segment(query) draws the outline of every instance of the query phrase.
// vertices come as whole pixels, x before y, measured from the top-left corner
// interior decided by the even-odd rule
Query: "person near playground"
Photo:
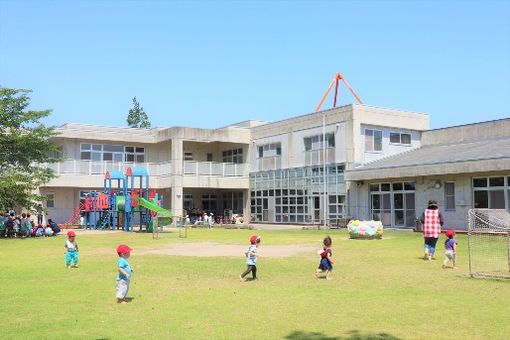
[[[133,271],[128,261],[130,257],[130,253],[132,249],[126,245],[119,245],[117,248],[117,253],[119,257],[117,263],[118,274],[117,278],[116,287],[116,293],[117,303],[127,303],[126,297],[129,290],[129,287]]]
[[[254,235],[250,237],[250,245],[245,253],[246,259],[247,269],[241,274],[240,278],[240,282],[244,282],[244,277],[251,272],[252,274],[252,279],[255,280],[257,279],[256,272],[257,274],[256,262],[257,264],[257,258],[261,256],[258,253],[258,248],[260,245],[261,239],[259,235]]]
[[[456,239],[455,238],[455,231],[451,229],[450,229],[445,232],[447,239],[445,242],[445,255],[442,267],[443,269],[447,268],[447,265],[451,259],[453,265],[453,269],[457,269],[457,260],[456,256],[457,252],[457,247],[458,243]]]
[[[65,243],[65,250],[66,260],[65,258],[66,264],[66,268],[71,268],[71,262],[74,262],[73,263],[72,267],[77,268],[78,268],[78,254],[79,250],[78,245],[75,239],[76,235],[74,231],[69,231],[67,234],[68,238]]]
[[[90,219],[92,210],[93,210],[94,201],[90,194],[86,194],[86,196],[84,206],[85,221],[86,229],[91,228],[92,223]]]
[[[316,270],[316,278],[321,273],[326,272],[326,279],[329,280],[332,278],[330,276],[333,269],[332,253],[331,249],[332,241],[331,237],[327,236],[323,241],[323,248],[317,252],[321,257],[319,266]]]
[[[54,235],[56,235],[61,232],[61,230],[57,223],[55,222],[50,218],[49,220],[48,218],[48,227],[50,227],[53,232]]]
[[[40,204],[36,206],[37,218],[37,223],[38,225],[42,224],[43,220],[43,208],[41,204]]]
[[[423,225],[424,247],[425,251],[424,258],[425,260],[429,260],[434,259],[436,245],[441,232],[441,228],[444,223],[443,218],[438,208],[437,202],[434,200],[429,200],[427,209],[423,213],[420,219]]]

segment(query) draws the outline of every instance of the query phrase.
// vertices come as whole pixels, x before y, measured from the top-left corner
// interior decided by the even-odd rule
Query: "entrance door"
[[[321,217],[320,219],[321,214],[320,203],[321,200],[319,196],[313,196],[313,214],[314,222],[319,223],[320,223]]]

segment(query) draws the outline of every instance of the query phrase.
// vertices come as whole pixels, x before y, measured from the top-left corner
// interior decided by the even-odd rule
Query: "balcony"
[[[125,173],[128,167],[134,168],[137,167],[146,167],[151,176],[172,176],[172,166],[171,162],[165,162],[157,163],[153,162],[139,163],[113,162],[106,161],[72,160],[67,160],[61,163],[47,164],[46,166],[54,170],[57,175],[62,176],[69,176],[88,175],[103,176],[108,171],[120,171]],[[248,163],[225,163],[207,162],[183,161],[183,174],[193,176],[240,177],[247,177],[249,172]]]
[[[183,168],[183,175],[208,176],[231,177],[247,177],[249,173],[248,163],[229,163],[207,162],[188,161],[184,161]]]

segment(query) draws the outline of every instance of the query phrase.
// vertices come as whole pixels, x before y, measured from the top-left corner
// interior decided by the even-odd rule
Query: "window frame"
[[[453,181],[445,181],[444,184],[444,198],[445,202],[444,207],[445,205],[445,211],[456,211],[455,192],[455,182]],[[453,192],[450,194],[448,194],[447,189],[448,185],[452,185]],[[448,198],[453,198],[452,204],[454,205],[451,207],[449,207],[448,202]]]
[[[383,131],[381,130],[376,129],[372,128],[364,128],[364,149],[365,153],[382,153],[383,151]],[[380,133],[380,150],[376,150],[375,148],[376,142],[375,144],[376,132]],[[367,131],[371,131],[372,136],[371,137],[371,145],[372,145],[371,149],[367,149]]]
[[[56,203],[56,197],[55,192],[47,192],[45,195],[45,204],[46,208],[55,208],[56,206],[55,201]],[[52,204],[51,206],[47,203],[50,202],[52,202]],[[47,197],[52,196],[52,198],[50,199]]]

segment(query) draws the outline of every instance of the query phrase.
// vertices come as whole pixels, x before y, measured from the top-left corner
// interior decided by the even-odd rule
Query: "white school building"
[[[150,186],[163,196],[163,205],[177,216],[194,215],[201,211],[211,212],[216,216],[234,214],[242,216],[245,223],[335,224],[349,217],[364,219],[380,219],[385,226],[408,228],[414,227],[416,216],[420,215],[429,199],[436,199],[444,214],[446,225],[460,229],[466,229],[466,213],[469,208],[498,208],[510,210],[510,118],[433,130],[429,130],[429,118],[427,114],[355,104],[272,122],[250,120],[216,129],[177,127],[140,129],[68,123],[58,128],[59,135],[51,140],[61,147],[64,162],[50,165],[58,176],[39,190],[48,197],[45,203],[49,216],[61,223],[70,218],[87,191],[102,189],[105,172],[113,170],[125,171],[128,167],[146,167],[150,175]]]

